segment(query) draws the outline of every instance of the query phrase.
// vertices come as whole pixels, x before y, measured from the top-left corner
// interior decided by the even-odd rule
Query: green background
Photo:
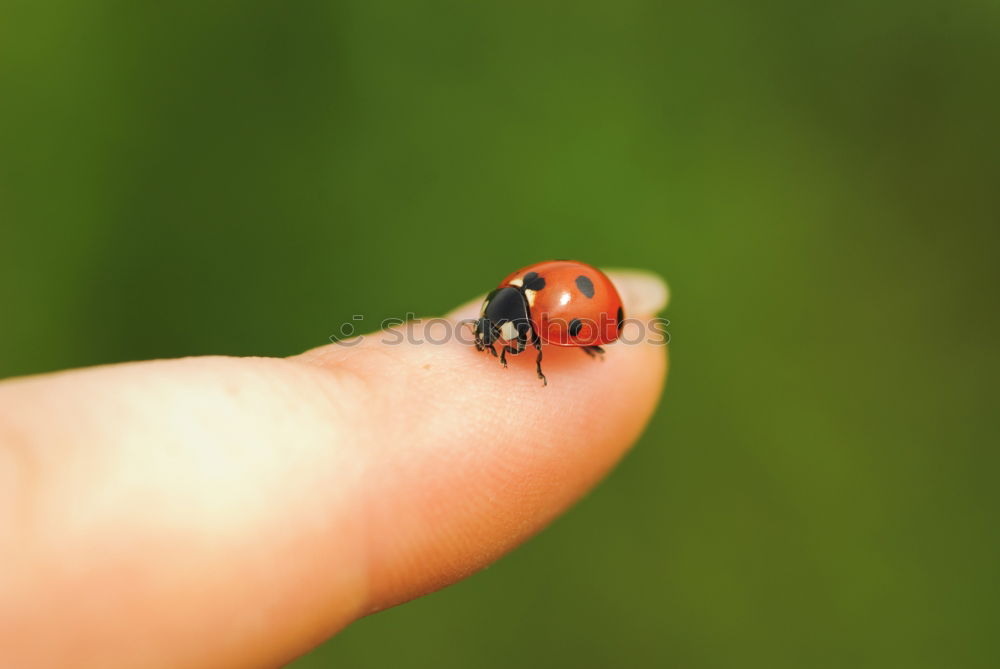
[[[287,355],[321,343],[355,312],[370,318],[439,313],[491,287],[513,268],[554,256],[657,270],[671,282],[672,369],[663,404],[636,449],[601,487],[542,535],[483,573],[440,593],[361,621],[294,667],[1000,667],[997,457],[997,238],[1000,233],[1000,2],[508,2],[0,1],[0,376],[142,358],[213,353]]]

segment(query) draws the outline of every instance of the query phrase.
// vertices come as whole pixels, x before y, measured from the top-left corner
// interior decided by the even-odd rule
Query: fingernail
[[[664,279],[654,273],[643,270],[615,268],[603,270],[614,283],[622,298],[625,307],[626,313],[638,315],[653,315],[665,309],[669,300],[669,289]]]

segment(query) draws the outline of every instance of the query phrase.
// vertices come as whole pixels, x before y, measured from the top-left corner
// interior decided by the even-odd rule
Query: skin
[[[514,356],[508,371],[467,343],[387,345],[375,334],[356,346],[327,345],[288,359],[207,357],[127,363],[0,382],[0,666],[37,667],[250,667],[279,665],[307,651],[358,618],[446,586],[486,566],[540,530],[604,476],[636,439],[657,405],[666,370],[666,346],[610,344],[604,363],[589,360],[577,350],[545,347],[546,389],[537,381],[533,355]],[[666,304],[666,287],[652,274],[611,272],[631,316],[650,316]],[[477,316],[478,299],[448,315],[453,321]],[[426,324],[405,325],[413,336],[426,336]]]

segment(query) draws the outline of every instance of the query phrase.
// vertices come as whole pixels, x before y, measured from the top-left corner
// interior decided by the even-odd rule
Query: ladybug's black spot
[[[583,324],[581,320],[577,318],[573,318],[569,323],[568,328],[570,336],[576,337],[580,332],[582,328]]]
[[[620,305],[617,311],[617,328],[619,331],[623,328],[624,314],[623,309]]]
[[[525,274],[522,280],[522,285],[523,289],[528,290],[541,291],[546,285],[545,279],[540,276],[537,272],[530,272]]]
[[[593,297],[595,293],[594,285],[590,279],[584,275],[580,275],[576,278],[575,282],[578,288],[588,299]]]

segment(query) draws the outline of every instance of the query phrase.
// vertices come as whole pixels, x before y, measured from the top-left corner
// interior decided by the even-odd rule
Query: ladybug
[[[547,386],[547,380],[541,369],[542,343],[567,347],[578,347],[593,358],[605,352],[602,347],[618,338],[624,319],[622,301],[614,285],[606,275],[596,268],[581,262],[568,260],[553,260],[530,265],[509,275],[485,299],[478,319],[472,323],[477,350],[491,352],[506,367],[508,354],[522,353],[530,343],[537,351],[536,366],[538,376]],[[499,356],[496,349],[497,343],[502,347]]]

